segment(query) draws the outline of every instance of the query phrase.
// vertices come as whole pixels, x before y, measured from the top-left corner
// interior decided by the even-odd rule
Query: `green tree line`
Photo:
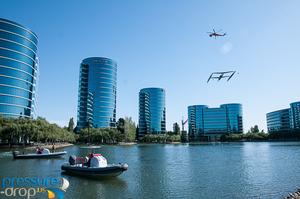
[[[245,134],[230,134],[221,136],[221,141],[259,141],[278,140],[300,140],[300,131],[298,130],[284,131],[280,132],[266,133],[262,130],[261,132],[256,124],[255,126],[251,127],[249,131]]]
[[[246,134],[234,134],[222,135],[220,139],[222,140],[220,141],[260,141],[269,140],[269,134],[262,132],[255,133],[251,132],[247,132]]]
[[[89,143],[100,143],[111,144],[115,144],[119,142],[134,142],[136,139],[136,126],[131,117],[126,117],[124,118],[120,118],[117,123],[117,127],[115,128],[90,128],[92,127],[81,129],[78,133],[79,137],[78,141],[80,142]]]
[[[60,142],[73,142],[98,143],[115,144],[119,142],[133,142],[137,140],[137,135],[138,129],[131,117],[119,118],[116,128],[88,128],[82,129],[76,134],[73,132],[74,126],[73,118],[70,119],[68,127],[61,128],[56,124],[49,123],[46,119],[39,117],[37,119],[21,118],[5,118],[0,116],[0,142],[6,144],[27,144],[31,142],[45,142],[49,143]],[[292,139],[300,139],[300,132],[293,132],[273,133],[269,134],[259,130],[257,124],[245,134],[229,134],[221,136],[221,141],[255,141],[270,140],[283,139],[287,140]],[[181,142],[187,141],[181,132],[178,124],[174,122],[173,131],[170,131],[164,134],[147,134],[140,139],[139,142],[152,143],[158,143]]]
[[[254,126],[250,128],[246,134],[232,134],[222,135],[220,139],[222,140],[220,141],[260,141],[269,140],[269,134],[265,133],[262,129],[262,131],[260,131],[257,125],[254,125]]]
[[[21,118],[5,118],[0,116],[0,138],[2,143],[6,143],[10,145],[13,144],[21,144],[19,143],[27,144],[32,141],[37,142],[61,142],[59,141],[66,142],[75,142],[77,136],[72,132],[60,127],[56,124],[51,124],[43,118],[39,117],[37,119]]]

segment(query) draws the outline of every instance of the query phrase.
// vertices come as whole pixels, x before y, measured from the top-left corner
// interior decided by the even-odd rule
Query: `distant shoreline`
[[[74,144],[68,143],[56,143],[54,144],[55,149],[59,149],[71,146],[75,145]],[[52,146],[52,144],[39,144],[41,145],[29,146],[31,147],[26,147],[26,149],[34,149],[38,146],[45,148],[52,149],[53,144]]]
[[[75,145],[89,146],[90,145],[109,145],[124,146],[128,146],[148,144],[157,144],[176,145],[180,144],[199,145],[204,144],[225,143],[223,144],[230,143],[237,143],[258,142],[268,142],[272,143],[277,142],[300,142],[300,140],[251,140],[253,141],[245,140],[237,140],[235,141],[203,141],[183,142],[129,142],[109,143],[92,143],[88,144],[82,143],[73,143],[75,144],[69,143],[56,143],[54,144],[55,150]],[[52,144],[42,143],[35,143],[32,145],[26,145],[24,148],[24,145],[12,145],[10,148],[8,144],[4,144],[0,145],[0,149],[27,149],[31,150],[36,149],[37,146],[47,148],[51,150],[52,150]]]
[[[245,140],[239,140],[235,141],[202,141],[184,142],[127,142],[109,143],[92,143],[88,144],[82,143],[76,143],[73,145],[80,145],[84,146],[95,145],[109,145],[124,146],[128,146],[144,144],[168,144],[172,145],[181,144],[189,144],[193,145],[202,144],[221,143],[245,143],[250,142],[248,143],[259,142],[271,142],[269,143],[278,142],[300,142],[300,140],[251,140],[253,141]]]
[[[1,144],[0,149],[29,149],[31,150],[36,149],[37,146],[50,149],[51,150],[53,145],[52,144],[42,143],[35,143],[32,145],[25,145],[25,148],[24,145],[12,145],[11,147],[8,145],[2,145]],[[71,146],[75,145],[74,144],[68,143],[55,143],[54,145],[55,149],[59,149]]]

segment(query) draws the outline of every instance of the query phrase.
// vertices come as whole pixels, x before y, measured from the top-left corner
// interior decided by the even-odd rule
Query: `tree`
[[[74,122],[73,118],[74,117],[70,118],[68,125],[67,131],[68,130],[69,132],[73,132],[74,128]]]
[[[173,125],[173,130],[174,134],[179,135],[180,133],[180,128],[178,123],[176,121]]]
[[[259,133],[259,130],[258,125],[254,125],[254,127],[251,127],[250,130],[251,133]]]
[[[125,123],[124,127],[125,139],[126,142],[131,142],[135,140],[136,134],[136,127],[134,122],[131,117],[125,117]]]
[[[122,133],[124,134],[125,130],[125,122],[124,118],[119,118],[119,119],[117,123],[117,130]]]
[[[187,131],[182,131],[181,134],[181,142],[188,142],[188,135]]]

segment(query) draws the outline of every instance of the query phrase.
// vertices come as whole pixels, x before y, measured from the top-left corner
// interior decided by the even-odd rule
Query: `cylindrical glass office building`
[[[188,121],[189,137],[192,141],[193,140],[198,136],[202,134],[204,134],[204,110],[208,108],[208,106],[204,105],[194,105],[188,107]]]
[[[0,19],[0,114],[5,117],[35,117],[36,113],[36,89],[38,69],[37,52],[37,46],[38,40],[37,35],[30,30],[19,24],[5,19]]]
[[[227,128],[227,132],[230,133],[243,133],[243,124],[242,119],[243,121],[242,114],[242,105],[237,103],[233,103],[229,104],[225,104],[220,106],[220,108],[225,108],[226,112]]]
[[[148,133],[155,134],[165,133],[166,131],[166,116],[165,97],[165,93],[164,89],[160,88],[145,88],[140,90],[139,95],[139,137],[142,137],[143,135]]]
[[[80,66],[79,88],[78,95],[78,102],[77,125],[77,130],[90,126],[97,128],[116,127],[116,102],[117,66],[116,62],[110,59],[101,57],[91,57],[83,60]]]

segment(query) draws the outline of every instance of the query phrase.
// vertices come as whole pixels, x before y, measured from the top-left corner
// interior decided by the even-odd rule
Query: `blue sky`
[[[33,30],[39,37],[40,80],[38,90],[38,114],[61,125],[66,125],[70,117],[76,118],[79,66],[82,59],[92,56],[102,56],[114,59],[118,65],[117,117],[131,116],[137,123],[138,117],[138,92],[143,87],[163,87],[166,91],[167,129],[171,130],[173,122],[180,122],[183,116],[187,118],[187,105],[204,104],[213,107],[226,103],[243,103],[244,125],[245,132],[256,123],[262,128],[266,129],[266,112],[289,107],[289,103],[300,100],[299,84],[300,64],[300,53],[299,49],[300,39],[300,0],[249,0],[245,1],[231,0],[226,1],[204,0],[168,0],[164,1],[156,0],[114,0],[107,1],[97,0],[80,1],[70,0],[25,0],[1,0],[0,17],[15,21]],[[239,73],[229,82],[224,81],[205,83],[212,71],[235,70]],[[216,40],[208,37],[207,32],[214,28],[227,32],[228,36]]]

